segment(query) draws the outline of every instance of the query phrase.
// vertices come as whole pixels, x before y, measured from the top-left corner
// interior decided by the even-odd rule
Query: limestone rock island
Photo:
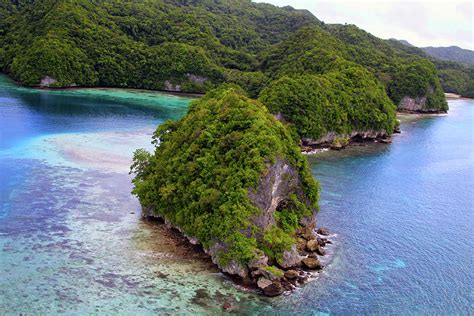
[[[322,268],[317,256],[324,254],[324,241],[315,234],[315,219],[318,209],[319,185],[310,174],[307,163],[294,139],[286,127],[280,122],[258,101],[247,98],[239,87],[225,86],[211,92],[191,105],[187,115],[179,121],[165,123],[158,128],[154,135],[155,152],[151,154],[143,150],[136,151],[132,171],[136,173],[134,192],[141,202],[145,216],[160,217],[187,236],[191,242],[198,242],[223,272],[239,277],[244,283],[258,286],[269,296],[278,295],[306,278],[303,269],[312,270]]]

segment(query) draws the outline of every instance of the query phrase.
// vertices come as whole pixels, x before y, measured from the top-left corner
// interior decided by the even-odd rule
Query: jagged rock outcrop
[[[260,214],[255,217],[253,221],[258,227],[265,229],[275,224],[275,220],[274,213],[278,207],[282,208],[288,200],[291,193],[295,193],[300,197],[304,198],[304,193],[302,189],[302,185],[298,175],[298,170],[294,167],[291,166],[286,162],[280,159],[268,168],[265,176],[259,181],[259,184],[256,189],[249,189],[249,197],[256,206],[261,210]],[[309,218],[302,218],[299,222],[306,224],[314,221],[316,214],[312,214]]]
[[[304,240],[306,247],[298,248],[294,245],[291,249],[284,252],[282,261],[278,263],[279,268],[269,265],[269,258],[263,254],[246,264],[233,260],[225,264],[220,264],[218,255],[220,251],[225,251],[229,247],[221,242],[217,242],[212,246],[203,250],[210,256],[212,261],[220,268],[222,272],[239,277],[248,285],[254,284],[257,288],[261,289],[264,295],[271,297],[280,295],[288,290],[292,290],[299,284],[304,284],[308,279],[308,274],[305,270],[313,271],[322,269],[323,267],[317,256],[326,256],[324,248],[327,243],[331,243],[327,239],[319,237],[318,234],[325,236],[330,234],[328,228],[321,228],[316,232],[313,220],[310,225],[298,231],[299,239]],[[164,219],[151,208],[142,207],[142,216],[146,218],[159,218],[160,220]],[[179,230],[193,244],[199,243],[195,237],[188,236],[183,233],[181,229],[164,220],[169,227]],[[275,208],[272,212],[276,212]]]
[[[321,269],[322,267],[322,266],[318,259],[311,257],[309,257],[302,260],[302,261],[305,267],[306,267],[309,269]]]
[[[302,188],[302,184],[299,178],[298,170],[283,160],[278,159],[275,163],[269,166],[265,175],[261,179],[256,189],[249,189],[248,195],[251,200],[259,209],[260,213],[251,220],[262,232],[276,224],[275,212],[278,212],[281,208],[288,207],[290,195],[296,192],[304,200],[304,192]],[[232,260],[223,265],[219,260],[219,254],[226,251],[230,247],[221,241],[217,241],[211,247],[203,249],[211,258],[213,262],[224,272],[231,275],[235,275],[247,280],[251,276],[250,271],[259,271],[258,275],[263,275],[268,279],[275,279],[275,276],[264,269],[270,265],[268,263],[269,259],[266,255],[262,254],[258,257],[245,264]],[[319,246],[314,229],[316,216],[317,213],[315,209],[310,215],[301,219],[299,223],[300,227],[297,234],[309,240],[308,243],[316,243],[317,247],[313,249],[305,249],[309,252],[321,252]],[[306,253],[293,245],[290,249],[283,251],[282,258],[277,264],[284,269],[288,269],[301,266]],[[168,226],[176,229],[183,233],[192,244],[200,243],[196,237],[187,235],[179,227],[172,224],[157,213],[150,207],[142,207],[142,217],[154,217],[163,219]],[[263,238],[261,234],[258,238]]]
[[[209,80],[208,79],[208,78],[201,76],[193,74],[187,73],[186,75],[187,79],[195,84],[202,85]]]

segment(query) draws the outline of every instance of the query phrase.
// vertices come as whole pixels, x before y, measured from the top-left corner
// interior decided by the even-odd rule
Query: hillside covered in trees
[[[253,3],[249,0],[153,0],[141,2],[111,0],[41,1],[0,1],[0,67],[15,80],[27,85],[43,85],[52,87],[83,86],[106,86],[143,88],[190,92],[205,92],[223,82],[235,83],[243,87],[252,97],[256,97],[265,86],[295,66],[299,73],[321,74],[321,69],[308,67],[309,61],[335,57],[340,61],[351,61],[369,70],[384,87],[393,102],[403,105],[404,97],[416,98],[427,97],[431,102],[424,102],[416,110],[446,110],[447,106],[442,97],[434,66],[425,58],[404,51],[353,26],[326,25],[308,12],[287,7],[280,8],[267,4]],[[418,78],[417,72],[421,68],[424,78]],[[279,59],[278,54],[288,54],[285,59]],[[306,59],[306,64],[300,59],[304,54]],[[299,51],[284,51],[288,48]]]
[[[449,61],[437,60],[433,60],[433,62],[436,66],[438,70],[438,74],[443,88],[445,92],[455,93],[468,98],[474,98],[474,66],[466,65],[454,62]]]
[[[448,47],[424,47],[421,49],[429,55],[433,57],[438,59],[451,61],[455,62],[474,66],[474,51],[466,49],[463,49],[457,46],[452,46]]]
[[[268,51],[283,41],[296,47],[300,37],[318,33],[317,38],[324,38],[321,42],[311,41],[301,49],[307,51],[330,44],[324,48],[330,53],[357,63],[369,69],[386,85],[402,69],[407,69],[413,64],[425,63],[428,68],[433,66],[422,58],[407,53],[353,26],[326,25],[307,11],[295,10],[290,7],[279,8],[271,5],[253,3],[249,0],[218,1],[154,0],[141,2],[88,0],[66,1],[49,0],[41,1],[8,1],[2,0],[0,10],[2,17],[0,24],[0,62],[2,69],[15,79],[27,85],[38,85],[45,76],[53,78],[52,85],[60,87],[74,84],[84,86],[115,86],[204,92],[220,82],[235,82],[255,94],[275,75],[274,66],[270,71],[265,67]],[[394,102],[399,97],[394,94]]]
[[[437,69],[441,84],[444,91],[461,95],[462,97],[474,98],[474,65],[471,63],[463,62],[458,58],[456,58],[456,54],[452,55],[447,55],[445,54],[442,56],[438,54],[431,53],[425,48],[419,48],[414,46],[407,41],[391,39],[390,42],[395,46],[411,54],[414,54],[431,60]],[[472,58],[472,51],[464,50],[470,52],[464,57]]]

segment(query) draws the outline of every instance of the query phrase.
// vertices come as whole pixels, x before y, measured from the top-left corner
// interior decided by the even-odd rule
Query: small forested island
[[[184,233],[192,242],[201,244],[212,259],[225,273],[238,276],[247,284],[258,284],[268,296],[278,295],[306,276],[297,271],[302,265],[308,269],[321,269],[317,254],[324,254],[321,248],[326,242],[314,234],[315,218],[318,208],[319,187],[309,171],[306,161],[287,128],[272,116],[262,103],[248,98],[239,87],[223,87],[209,93],[191,105],[187,115],[179,121],[166,123],[158,128],[153,137],[156,149],[153,155],[141,150],[136,151],[132,171],[136,173],[134,193],[138,196],[146,216],[159,217]]]
[[[21,85],[45,88],[96,87],[122,87],[206,94],[191,104],[187,115],[179,120],[159,126],[153,137],[155,151],[136,150],[132,167],[134,190],[143,208],[143,216],[160,218],[187,236],[191,242],[200,244],[222,271],[239,277],[243,283],[258,286],[268,296],[278,295],[307,279],[307,270],[322,269],[318,256],[324,256],[327,230],[316,231],[315,217],[318,211],[319,185],[310,172],[301,148],[329,147],[340,149],[353,142],[378,141],[389,142],[391,135],[399,129],[395,112],[444,113],[449,110],[443,91],[469,96],[474,93],[474,73],[472,66],[434,59],[421,50],[396,40],[382,40],[353,25],[325,24],[307,11],[241,0],[155,0],[142,2],[111,0],[76,0],[12,1],[0,0],[0,69]]]

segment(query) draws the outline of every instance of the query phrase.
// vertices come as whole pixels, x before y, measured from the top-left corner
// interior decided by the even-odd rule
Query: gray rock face
[[[271,285],[272,283],[273,282],[268,279],[263,277],[261,277],[257,282],[257,286],[261,289],[263,289]]]
[[[57,82],[57,80],[56,79],[49,76],[45,76],[41,81],[40,83],[40,87],[49,87],[53,84]]]
[[[182,92],[182,85],[180,84],[174,84],[171,79],[169,79],[164,82],[164,89],[165,91],[176,92]],[[209,80],[208,79],[208,78],[201,76],[189,73],[185,75],[188,80],[193,83],[198,85],[202,85]]]
[[[200,85],[204,84],[207,80],[208,82],[208,78],[201,76],[193,74],[189,74],[190,73],[186,74],[187,79],[194,83]]]
[[[304,196],[301,184],[297,170],[282,160],[278,159],[273,165],[269,166],[267,172],[261,179],[257,187],[249,190],[249,199],[262,211],[253,220],[254,224],[263,231],[275,224],[274,212],[279,209],[279,205],[287,202],[289,194],[295,192],[300,197]],[[285,269],[300,266],[303,258],[299,253],[295,244],[291,249],[284,252],[282,260],[277,264]],[[238,268],[234,265],[231,270],[241,275],[248,275],[248,268],[252,269],[261,268],[267,265],[268,259],[265,255],[249,263],[247,267],[240,267]],[[315,224],[316,211],[310,217],[301,219],[300,223],[311,231]],[[210,252],[217,252],[211,250]],[[225,245],[220,246],[225,247]],[[263,269],[258,270],[263,271]]]
[[[301,187],[297,170],[282,160],[277,160],[276,163],[269,167],[266,175],[261,179],[259,184],[256,189],[249,190],[249,197],[254,204],[261,210],[260,214],[254,218],[253,222],[263,230],[270,227],[275,224],[274,213],[277,210],[278,204],[288,198],[288,195],[296,190],[299,196],[304,196]],[[312,216],[308,221],[315,220]]]
[[[239,263],[233,260],[227,265],[222,267],[218,265],[221,270],[226,273],[233,275],[237,275],[241,277],[243,279],[247,279],[249,275],[248,270],[246,267]],[[213,262],[216,263],[217,265],[217,262]]]
[[[268,262],[268,258],[265,254],[262,255],[256,259],[253,260],[248,263],[248,267],[251,269],[255,269],[267,266]]]
[[[298,176],[295,170],[288,165],[283,160],[278,160],[274,165],[270,167],[266,176],[262,178],[258,187],[256,190],[250,190],[249,195],[250,198],[258,208],[262,210],[261,214],[254,219],[254,223],[259,227],[265,229],[275,224],[275,219],[272,217],[278,205],[289,193],[290,186],[297,184],[297,178]],[[284,176],[287,181],[282,181]]]
[[[297,250],[295,244],[288,252],[288,250],[283,252],[283,258],[282,262],[279,262],[279,265],[285,269],[294,267],[300,265],[302,258],[299,254]]]
[[[401,110],[412,111],[417,111],[415,112],[422,111],[425,107],[427,98],[425,97],[427,96],[419,97],[414,97],[404,96],[397,107]]]
[[[324,136],[318,139],[305,138],[304,136],[302,139],[303,145],[308,146],[319,146],[328,144],[332,144],[335,139],[342,137],[346,137],[350,139],[356,138],[356,137],[360,138],[364,140],[371,140],[381,138],[385,138],[391,136],[384,130],[377,131],[375,130],[367,130],[365,131],[354,131],[349,135],[341,135],[334,132],[329,132]]]
[[[436,112],[439,110],[435,108],[433,109],[427,108],[427,98],[430,94],[434,93],[434,88],[430,87],[428,90],[427,95],[423,96],[413,97],[409,96],[405,96],[403,97],[398,105],[398,110],[414,112]]]
[[[221,251],[224,252],[226,251],[227,247],[224,243],[220,242],[216,242],[216,243],[204,251],[209,255],[210,255],[213,262],[215,264],[224,272],[233,275],[238,275],[243,279],[247,279],[249,275],[249,271],[247,267],[243,265],[232,259],[225,267],[219,263],[218,256]]]
[[[170,80],[166,80],[164,83],[164,88],[166,91],[177,92],[181,92],[181,85],[178,84],[174,85]]]

